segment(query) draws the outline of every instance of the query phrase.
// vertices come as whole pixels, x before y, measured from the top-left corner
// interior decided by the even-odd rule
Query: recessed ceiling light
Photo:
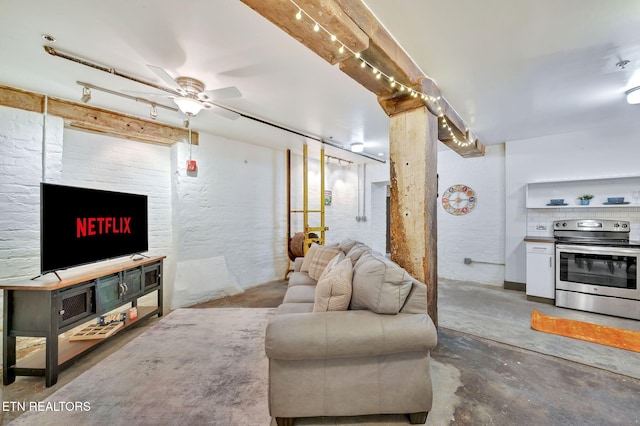
[[[50,43],[52,43],[56,42],[55,36],[54,38],[53,36],[46,34],[42,34],[42,38],[46,41]]]

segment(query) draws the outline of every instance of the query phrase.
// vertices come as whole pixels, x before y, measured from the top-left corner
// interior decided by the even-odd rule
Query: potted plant
[[[589,201],[595,197],[591,194],[585,194],[578,196],[578,198],[580,200],[580,204],[583,205],[589,205]]]

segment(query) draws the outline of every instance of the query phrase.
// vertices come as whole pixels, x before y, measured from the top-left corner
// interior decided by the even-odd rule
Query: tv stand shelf
[[[0,286],[4,293],[3,368],[3,384],[10,385],[18,375],[33,376],[44,376],[47,388],[57,383],[58,371],[67,367],[81,355],[111,338],[74,341],[58,337],[63,333],[111,311],[130,305],[138,308],[138,317],[133,320],[127,319],[124,325],[114,335],[154,315],[163,316],[162,301],[163,287],[162,282],[163,256],[134,261],[129,259],[108,261],[76,268],[62,272],[62,281],[50,275],[33,280]],[[16,338],[20,336],[45,337],[45,349],[16,361]],[[138,298],[157,291],[157,306],[138,306]]]

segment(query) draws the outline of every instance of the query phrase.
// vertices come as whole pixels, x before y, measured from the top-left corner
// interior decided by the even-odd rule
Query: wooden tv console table
[[[162,316],[163,287],[162,282],[164,256],[139,260],[123,259],[107,261],[79,267],[60,272],[62,280],[51,274],[37,279],[0,286],[4,293],[3,346],[3,384],[8,385],[14,382],[17,375],[30,376],[44,376],[47,388],[56,384],[59,371],[68,366],[82,354],[108,339],[78,340],[59,339],[59,335],[100,316],[129,304],[138,308],[138,317],[133,320],[127,319],[120,331],[140,321],[156,315]],[[18,336],[45,337],[45,351],[39,351],[16,362],[16,340]],[[157,306],[137,306],[137,298],[157,291]]]

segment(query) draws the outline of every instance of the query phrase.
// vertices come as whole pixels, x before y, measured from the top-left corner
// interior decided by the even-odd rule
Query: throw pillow
[[[347,238],[339,243],[339,245],[342,251],[346,254],[356,245],[358,244],[362,244],[364,243],[358,241]]]
[[[332,247],[335,245],[326,246],[322,246],[316,243],[313,243],[309,248],[306,254],[302,259],[302,263],[300,268],[300,272],[307,272],[309,271],[309,267],[311,263],[311,259],[315,256],[315,251],[320,249],[324,247]]]
[[[382,255],[375,253],[364,253],[354,267],[352,297],[350,309],[367,309],[380,314],[397,314],[403,306],[412,286],[414,279],[402,268]]]
[[[348,251],[347,256],[348,257],[352,260],[352,264],[355,265],[361,256],[365,253],[371,251],[371,248],[366,245],[359,243],[360,244],[356,244]]]
[[[331,259],[338,255],[341,251],[338,245],[322,246],[318,244],[313,244],[310,248],[306,255],[301,268],[301,271],[305,271],[305,265],[309,276],[317,281]]]
[[[323,271],[318,280],[318,281],[324,278],[335,265],[346,258],[345,254],[341,252],[333,258],[332,258]]]
[[[352,272],[353,274],[352,264],[350,259],[345,258],[328,269],[327,273],[319,280],[315,290],[313,312],[338,311],[348,310],[352,292]]]

